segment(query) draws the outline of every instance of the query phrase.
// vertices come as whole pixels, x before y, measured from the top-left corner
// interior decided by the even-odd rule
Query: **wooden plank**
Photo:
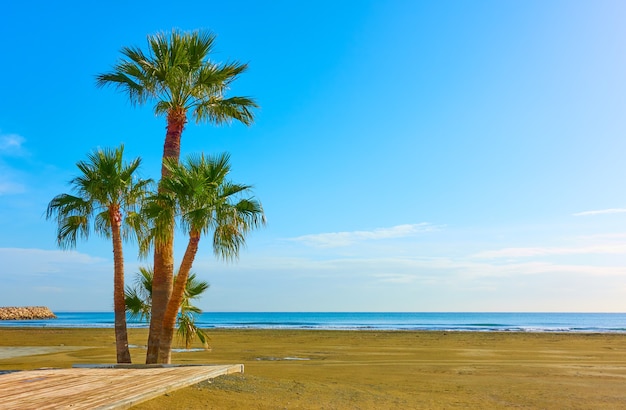
[[[14,408],[62,408],[63,404],[70,405],[74,408],[94,408],[96,404],[109,403],[102,408],[124,408],[112,402],[121,397],[127,401],[131,398],[131,403],[126,406],[154,397],[164,392],[233,371],[241,371],[241,366],[223,366],[215,368],[210,371],[203,371],[198,374],[198,369],[193,369],[191,372],[184,368],[173,370],[142,371],[128,370],[122,373],[116,371],[114,376],[109,369],[93,370],[84,369],[80,374],[67,374],[57,371],[52,378],[49,371],[43,376],[37,373],[15,379],[20,382],[29,383],[27,390],[22,383],[19,389],[23,392],[17,397],[2,397],[2,407]],[[45,405],[37,395],[46,397]],[[113,391],[111,379],[115,382]],[[99,394],[93,394],[93,390],[97,390]],[[38,387],[39,393],[35,391],[34,387]],[[83,407],[76,406],[81,403]],[[137,382],[139,376],[141,381]],[[1,391],[6,391],[0,387]]]
[[[0,410],[24,409],[99,409],[103,410],[124,409],[166,393],[222,375],[244,371],[243,365],[196,365],[192,366],[164,366],[154,367],[144,366],[117,368],[78,368],[24,371],[0,375]]]

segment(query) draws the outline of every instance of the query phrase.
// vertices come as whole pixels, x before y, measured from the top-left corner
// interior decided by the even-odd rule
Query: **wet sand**
[[[331,331],[305,330],[211,330],[211,351],[173,353],[173,363],[242,364],[246,366],[244,375],[226,376],[177,391],[134,407],[138,409],[284,409],[481,408],[581,408],[626,408],[626,334],[604,334],[420,332]],[[115,358],[113,329],[0,329],[0,349],[6,353],[8,347],[62,347],[63,350],[34,351],[41,354],[0,358],[0,370],[32,369],[42,367],[69,367],[75,363],[112,363]],[[130,343],[139,346],[145,343],[147,331],[143,329],[130,329]],[[131,348],[134,363],[143,363],[145,348]]]

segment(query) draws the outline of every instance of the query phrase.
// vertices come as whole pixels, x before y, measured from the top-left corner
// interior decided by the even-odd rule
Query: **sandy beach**
[[[479,408],[626,408],[626,334],[608,334],[423,332],[405,332],[278,330],[211,330],[211,351],[178,352],[173,355],[173,363],[245,364],[245,374],[226,376],[174,392],[134,407],[138,409],[284,409]],[[31,369],[45,367],[67,367],[79,363],[112,363],[116,357],[112,329],[16,329],[0,328],[0,370]],[[146,329],[130,329],[130,341],[134,363],[144,362]]]

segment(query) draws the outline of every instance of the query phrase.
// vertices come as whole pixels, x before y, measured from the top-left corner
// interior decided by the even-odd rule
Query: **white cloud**
[[[609,208],[611,209],[595,210],[580,212],[572,214],[574,216],[590,216],[594,215],[611,214],[622,213],[626,213],[626,208]]]
[[[20,155],[24,153],[23,146],[26,140],[22,136],[15,134],[5,134],[0,136],[0,154],[5,155]]]
[[[416,281],[416,276],[408,274],[396,274],[389,273],[385,274],[376,274],[371,277],[377,278],[379,282],[385,283],[400,284],[407,284],[412,283]]]
[[[564,274],[569,276],[574,275],[587,277],[610,276],[626,276],[626,268],[622,266],[607,266],[567,264],[559,264],[535,262],[526,264],[512,265],[508,268],[510,273],[519,272],[528,275],[547,275]]]
[[[44,293],[64,293],[65,289],[61,287],[45,286],[41,286],[39,287],[35,287],[34,290]]]
[[[350,245],[361,241],[389,239],[406,237],[415,235],[415,234],[437,230],[437,228],[428,223],[421,223],[417,224],[405,224],[387,228],[380,228],[369,231],[363,231],[341,232],[306,235],[290,239],[293,241],[298,241],[310,246],[325,248],[341,247]]]
[[[578,303],[591,291],[596,292],[601,303],[592,308],[599,309],[606,304],[608,310],[623,311],[623,296],[614,287],[626,279],[626,266],[618,262],[605,266],[596,264],[592,261],[562,261],[558,263],[534,260],[520,262],[507,260],[478,260],[468,256],[451,257],[393,256],[318,259],[303,257],[273,257],[258,255],[247,257],[235,265],[217,264],[208,257],[193,269],[212,283],[210,297],[202,301],[203,308],[211,310],[332,310],[420,310],[481,309],[494,310],[511,309],[524,310],[543,309],[538,305],[547,306],[556,294],[561,302],[553,309],[580,310]],[[265,288],[262,296],[258,292],[259,287]],[[565,300],[565,293],[571,296],[571,300]]]
[[[626,239],[626,231],[621,233],[604,233],[584,235],[580,235],[575,238],[588,241],[609,240],[621,240]]]
[[[0,248],[0,284],[0,299],[3,304],[19,306],[28,305],[46,305],[54,311],[111,310],[113,287],[113,260],[75,251],[50,250],[30,248]],[[127,275],[134,271],[126,264]]]
[[[621,254],[626,255],[626,244],[604,244],[599,245],[580,247],[529,247],[507,248],[497,250],[485,251],[473,255],[474,258],[488,259],[507,258],[522,258],[548,256],[565,255],[605,254]]]
[[[597,264],[597,258],[553,261],[538,259],[542,255],[609,254],[626,255],[626,245],[620,245],[614,248],[597,246],[585,248],[512,248],[496,251],[491,255],[486,252],[474,255],[452,257],[446,256],[433,257],[429,256],[372,255],[357,257],[343,257],[319,259],[307,257],[276,257],[260,256],[244,258],[240,263],[232,266],[215,266],[214,262],[201,260],[196,270],[202,274],[207,271],[208,276],[227,278],[235,272],[251,277],[260,276],[269,282],[304,281],[312,280],[336,283],[343,281],[359,283],[413,284],[417,285],[434,284],[454,286],[466,286],[488,278],[510,279],[539,275],[547,278],[552,276],[575,275],[586,278],[604,276],[626,276],[626,267],[620,261],[612,260],[606,264]],[[526,260],[516,260],[512,255],[534,256]]]
[[[0,177],[0,195],[12,194],[16,194],[25,192],[26,190],[25,185],[21,184],[10,181],[4,180],[4,178]]]
[[[2,273],[13,273],[25,276],[32,275],[55,273],[63,273],[80,272],[87,267],[91,269],[100,270],[103,264],[111,263],[103,258],[95,257],[75,251],[50,250],[23,248],[0,248],[0,259],[3,263],[3,268],[0,277],[2,277]]]
[[[27,190],[22,183],[18,182],[19,178],[20,172],[6,164],[2,159],[2,157],[23,157],[26,153],[23,147],[25,140],[24,138],[16,134],[0,134],[0,195],[23,193]]]

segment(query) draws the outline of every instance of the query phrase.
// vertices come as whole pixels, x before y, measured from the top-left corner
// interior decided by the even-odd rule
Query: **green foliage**
[[[190,111],[196,122],[227,123],[234,119],[246,125],[252,124],[254,117],[251,110],[258,107],[252,98],[244,97],[224,98],[231,84],[239,75],[247,70],[247,65],[236,62],[218,63],[211,61],[210,57],[214,47],[215,35],[204,31],[182,32],[174,29],[171,33],[158,33],[148,37],[148,48],[147,53],[136,47],[124,47],[121,51],[122,57],[110,72],[98,75],[95,80],[98,86],[113,86],[127,94],[131,104],[142,105],[150,101],[155,101],[155,113],[159,115],[167,115],[173,112]]]
[[[138,211],[142,201],[146,196],[152,183],[151,180],[137,179],[136,174],[142,160],[138,158],[126,164],[123,160],[124,149],[123,145],[115,149],[100,149],[88,154],[88,160],[76,163],[81,174],[70,181],[71,190],[74,194],[60,194],[51,200],[46,211],[46,218],[57,220],[57,242],[62,249],[75,248],[78,238],[88,239],[91,229],[103,237],[111,238],[111,217],[122,218],[122,237],[126,239],[130,237],[143,237],[148,232],[143,218],[138,216]]]
[[[177,334],[184,342],[187,349],[190,348],[192,341],[197,337],[206,349],[208,345],[209,337],[204,331],[196,326],[195,321],[195,315],[203,313],[201,309],[192,304],[193,300],[199,299],[204,292],[209,288],[209,284],[205,281],[198,280],[196,273],[190,273],[186,285],[183,299],[177,320]],[[134,287],[126,287],[125,293],[126,309],[131,318],[149,322],[152,304],[152,292],[153,270],[150,268],[140,267],[136,277]]]
[[[245,243],[245,236],[251,230],[265,224],[265,216],[260,202],[252,197],[241,198],[241,196],[250,194],[252,186],[233,183],[227,179],[230,169],[230,156],[225,153],[218,156],[190,155],[181,163],[167,158],[164,164],[170,174],[161,181],[163,192],[147,199],[144,211],[147,220],[151,221],[152,229],[150,239],[154,241],[167,241],[172,231],[170,227],[173,215],[179,216],[178,223],[184,231],[190,234],[194,233],[207,235],[213,232],[213,250],[216,256],[227,260],[237,258],[240,249]]]
[[[195,316],[190,312],[181,313],[181,311],[177,319],[177,328],[176,332],[178,337],[184,341],[186,350],[190,348],[193,341],[196,337],[199,339],[205,349],[209,348],[208,342],[209,338],[208,334],[195,325]]]
[[[144,267],[140,267],[135,280],[135,287],[126,287],[125,294],[126,311],[128,312],[131,318],[136,319],[149,321],[151,310],[153,273],[152,269]]]
[[[88,239],[91,230],[104,237],[112,239],[114,258],[114,306],[117,359],[119,363],[130,363],[131,359],[128,347],[124,298],[124,276],[122,240],[132,237],[143,238],[147,233],[145,218],[139,216],[138,209],[147,194],[151,181],[137,178],[136,174],[141,162],[139,158],[127,163],[123,161],[123,153],[124,149],[123,145],[115,149],[98,149],[87,155],[87,160],[78,162],[79,175],[71,180],[70,184],[73,194],[60,194],[53,198],[48,205],[45,218],[55,220],[57,225],[57,243],[60,248],[66,249],[75,247],[79,238]]]
[[[97,86],[111,86],[125,93],[133,105],[142,105],[153,101],[155,114],[167,116],[167,132],[164,150],[164,160],[169,157],[179,157],[180,136],[190,114],[196,123],[209,122],[218,125],[236,120],[248,126],[254,121],[253,109],[259,107],[253,99],[244,96],[226,97],[232,83],[247,69],[247,65],[236,62],[216,63],[210,59],[216,37],[211,33],[202,31],[184,32],[174,30],[170,33],[159,33],[148,37],[148,47],[146,51],[136,47],[126,47],[121,50],[122,57],[110,72],[96,75]],[[156,270],[159,277],[155,284],[159,295],[163,294],[170,285],[169,281],[172,277],[171,264],[158,261],[172,259],[176,203],[174,196],[157,196],[145,206],[141,217],[133,220],[134,222],[149,221],[152,225],[146,235],[139,238],[140,256],[146,256],[152,246],[156,245],[155,263],[159,263]],[[215,229],[214,250],[224,258],[236,257],[239,247],[243,242],[242,230],[233,225],[227,229]],[[147,363],[157,361],[158,340],[155,331],[159,326],[151,326],[149,340]],[[167,298],[158,298],[154,304],[154,318],[160,317],[167,307]],[[82,220],[72,221],[77,227],[71,231],[81,233]],[[204,217],[201,210],[192,220]],[[183,217],[182,224],[188,223]],[[166,256],[159,260],[158,255]]]

